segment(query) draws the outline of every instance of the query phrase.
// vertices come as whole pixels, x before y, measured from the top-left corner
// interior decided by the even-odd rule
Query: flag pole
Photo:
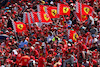
[[[29,11],[27,15],[28,15],[28,21],[30,32],[31,34],[31,27],[30,23],[31,25],[30,16]]]
[[[80,4],[80,11],[81,21],[82,23],[82,1]]]
[[[11,17],[9,17],[12,22],[13,28],[15,32],[14,31],[15,35],[15,36],[18,42],[17,33],[16,35],[16,30],[15,26],[14,21]]]

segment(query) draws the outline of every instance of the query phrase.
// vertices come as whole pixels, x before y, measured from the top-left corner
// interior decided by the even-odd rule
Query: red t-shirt
[[[46,59],[43,57],[41,57],[39,58],[38,67],[45,67],[44,64],[45,61],[46,63]]]
[[[16,58],[16,64],[18,65],[20,61],[21,57],[21,54],[18,54]]]
[[[30,59],[30,57],[26,55],[27,56],[23,56],[21,59],[22,66],[28,66],[28,63]]]

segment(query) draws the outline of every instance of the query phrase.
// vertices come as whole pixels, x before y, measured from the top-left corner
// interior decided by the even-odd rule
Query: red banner
[[[13,26],[15,31],[17,32],[21,32],[26,30],[26,25],[22,22],[14,22]]]
[[[42,12],[40,11],[44,12],[46,11],[44,10],[48,9],[46,8],[50,6],[48,5],[37,5],[37,8],[38,12]]]
[[[59,18],[59,15],[57,13],[57,7],[53,7],[49,6],[51,7],[47,8],[47,13],[49,14],[50,18]]]
[[[76,31],[70,30],[69,40],[70,39],[74,40],[72,41],[75,42],[76,42],[78,37],[78,33],[77,35]]]
[[[45,23],[52,22],[50,17],[47,13],[43,12],[38,12],[38,20],[39,18],[40,22]]]
[[[57,8],[57,13],[60,15],[68,15],[69,17],[70,13],[70,7],[64,4],[62,4],[58,3]]]
[[[82,4],[82,14],[85,15],[92,15],[93,9],[91,6]]]

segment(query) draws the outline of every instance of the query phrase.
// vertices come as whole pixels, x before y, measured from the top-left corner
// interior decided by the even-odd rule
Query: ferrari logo
[[[78,37],[78,36],[75,32],[73,35],[73,40],[75,40],[76,41]]]
[[[44,18],[47,22],[49,20],[49,16],[48,18],[47,14],[44,14]]]
[[[27,62],[27,59],[24,59],[25,62]]]
[[[67,13],[69,9],[68,7],[63,7],[63,13]]]
[[[82,15],[83,20],[85,17],[86,19],[86,15]]]
[[[52,15],[55,16],[57,14],[57,10],[53,9],[54,10],[51,10]]]
[[[84,12],[85,10],[86,14],[88,14],[90,10],[88,7],[84,7]]]
[[[45,5],[43,8],[44,12],[45,11],[47,7]]]
[[[18,24],[17,27],[18,28],[21,30],[23,29],[23,24]]]

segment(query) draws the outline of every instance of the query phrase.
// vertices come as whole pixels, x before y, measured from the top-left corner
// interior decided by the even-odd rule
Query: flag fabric
[[[37,14],[38,16],[39,22],[44,23],[51,23],[52,22],[50,17],[47,13],[43,12],[38,12]]]
[[[82,4],[83,3],[76,2],[76,12],[79,13],[81,12],[82,15],[92,15],[93,11],[94,11],[92,7],[88,5]]]
[[[34,22],[32,14],[29,12],[28,13],[28,23],[31,24]]]
[[[76,42],[78,37],[78,33],[77,35],[76,31],[70,30],[69,40],[70,39],[74,40],[72,41],[75,42]]]
[[[69,17],[70,13],[70,7],[64,4],[62,4],[58,3],[57,6],[57,13],[60,15],[68,15]]]
[[[63,15],[61,17],[61,25],[65,26],[65,22],[64,24],[65,19]]]
[[[82,14],[85,15],[91,15],[93,11],[93,8],[92,7],[88,5],[82,4]]]
[[[23,17],[23,23],[27,23],[31,24],[37,22],[39,22],[38,15],[37,17],[37,12],[24,12]]]
[[[59,18],[59,15],[57,13],[57,7],[48,6],[50,7],[48,8],[47,9],[47,13],[49,14],[50,18]]]
[[[26,25],[22,22],[13,22],[13,25],[15,32],[22,32],[26,30]]]
[[[37,12],[31,12],[30,15],[31,13],[32,20],[34,23],[39,22],[38,15],[37,17]]]
[[[82,15],[79,13],[75,13],[75,15],[78,21],[84,21],[88,19],[87,16],[88,15]]]
[[[49,7],[49,5],[37,5],[37,11],[39,12],[43,11],[41,12],[46,12],[47,7]]]
[[[23,23],[28,23],[28,14],[29,13],[25,12],[23,14]]]
[[[80,3],[76,1],[76,12],[79,13],[80,11]]]

